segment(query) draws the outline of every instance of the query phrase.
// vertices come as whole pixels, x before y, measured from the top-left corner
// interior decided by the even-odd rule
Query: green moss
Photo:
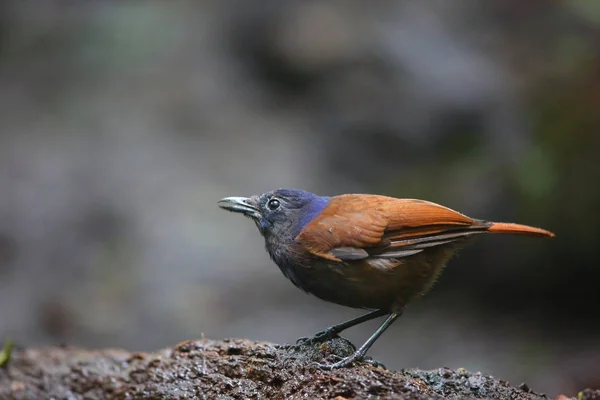
[[[11,340],[9,339],[10,340],[6,340],[0,352],[0,367],[6,364],[10,359],[13,347],[13,344]]]

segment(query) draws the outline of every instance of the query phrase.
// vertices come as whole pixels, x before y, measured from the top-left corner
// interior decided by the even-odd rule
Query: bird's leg
[[[296,344],[305,343],[321,343],[331,339],[343,331],[349,328],[359,324],[379,317],[387,314],[387,312],[382,310],[377,310],[345,322],[329,327],[324,330],[317,333],[312,337],[308,338],[301,338],[297,340]]]
[[[382,324],[375,332],[355,353],[348,357],[344,358],[337,362],[329,365],[324,364],[316,363],[320,368],[327,369],[332,369],[345,367],[350,365],[354,362],[363,358],[369,349],[373,344],[381,335],[401,314],[401,312],[390,314],[386,320]]]

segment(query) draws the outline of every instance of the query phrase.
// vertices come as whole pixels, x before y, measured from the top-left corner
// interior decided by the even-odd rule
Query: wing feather
[[[486,230],[492,224],[470,218],[446,207],[427,201],[412,199],[400,199],[375,195],[343,195],[332,197],[327,207],[301,231],[295,240],[313,255],[334,261],[343,261],[358,260],[371,257],[382,258],[401,258],[416,254],[427,248],[453,242]]]

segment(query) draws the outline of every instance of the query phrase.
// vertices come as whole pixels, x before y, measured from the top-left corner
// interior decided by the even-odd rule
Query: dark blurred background
[[[600,314],[598,253],[600,210],[600,2],[584,0],[338,1],[152,1],[2,1],[0,11],[0,338],[11,337],[24,346],[61,344],[151,350],[185,339],[239,337],[288,343],[360,313],[306,296],[287,281],[265,254],[262,239],[251,222],[219,210],[215,202],[221,197],[259,193],[280,187],[295,187],[329,195],[347,192],[364,192],[429,199],[478,218],[521,222],[554,230],[559,236],[553,240],[493,236],[482,239],[455,258],[432,293],[410,307],[404,317],[379,340],[370,354],[390,367],[464,367],[518,383],[525,381],[537,391],[572,394],[585,386],[600,387]],[[360,345],[380,321],[348,331],[347,336]]]

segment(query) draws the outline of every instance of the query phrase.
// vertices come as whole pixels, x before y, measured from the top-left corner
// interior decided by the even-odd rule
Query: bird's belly
[[[441,272],[445,264],[454,252],[450,249],[432,251],[425,252],[398,260],[391,260],[373,259],[342,263],[338,263],[321,260],[313,262],[309,267],[301,266],[292,267],[283,273],[298,287],[324,300],[342,305],[356,308],[381,309],[393,311],[401,309],[412,299],[427,292]]]

